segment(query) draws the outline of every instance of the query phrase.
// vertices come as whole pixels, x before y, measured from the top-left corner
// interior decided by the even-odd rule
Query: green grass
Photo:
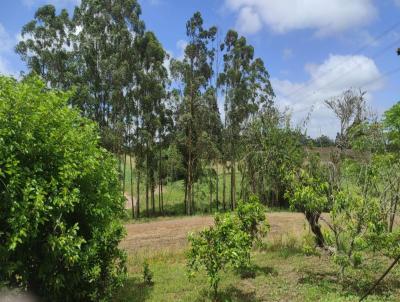
[[[337,281],[336,268],[327,256],[306,256],[300,252],[299,248],[290,244],[281,248],[289,250],[283,254],[280,248],[269,248],[262,251],[254,251],[253,258],[256,270],[256,278],[248,279],[242,279],[230,270],[222,272],[218,301],[302,301],[358,301],[359,295],[365,291],[377,274],[363,278],[358,271],[351,271],[351,276],[346,284],[341,284]],[[125,285],[114,297],[114,301],[120,302],[151,301],[185,301],[189,302],[213,301],[210,295],[207,278],[204,273],[200,273],[192,279],[188,279],[185,262],[185,251],[144,251],[128,257],[129,277]],[[400,297],[398,277],[399,272],[391,274],[380,287],[382,292],[371,296],[365,301],[399,301]],[[145,258],[149,262],[150,268],[154,274],[154,285],[145,285],[142,280],[142,269]]]

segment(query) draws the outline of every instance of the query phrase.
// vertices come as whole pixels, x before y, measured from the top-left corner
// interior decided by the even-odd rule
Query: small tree
[[[47,301],[104,301],[110,297],[115,287],[120,285],[125,272],[125,255],[117,246],[125,233],[119,220],[123,213],[124,200],[120,190],[117,164],[113,156],[98,146],[99,141],[97,127],[93,122],[81,117],[78,112],[67,105],[68,94],[45,89],[45,84],[36,78],[29,78],[21,82],[5,77],[0,77],[0,282],[10,287],[19,287],[32,292]]]
[[[305,168],[292,171],[288,176],[289,187],[285,194],[286,198],[288,198],[291,208],[303,212],[310,226],[312,232],[314,233],[317,246],[322,247],[326,246],[319,222],[320,217],[323,210],[328,209],[329,185],[325,178],[318,159],[311,157]]]
[[[236,269],[248,268],[250,264],[250,251],[255,241],[259,239],[261,235],[265,235],[267,229],[262,227],[265,220],[265,210],[256,197],[252,197],[249,201],[245,202],[240,201],[235,212],[231,213],[219,214],[215,215],[215,225],[195,235],[191,234],[189,238],[191,245],[188,255],[188,269],[191,276],[201,268],[204,268],[208,276],[210,287],[213,291],[214,298],[218,292],[218,287],[220,279],[219,272],[229,265]]]
[[[353,127],[363,122],[366,118],[366,104],[364,96],[367,93],[364,91],[358,91],[350,89],[345,91],[340,95],[333,98],[325,101],[325,103],[334,113],[340,121],[340,132],[338,135],[336,143],[339,148],[342,149],[348,148],[349,144],[349,130]]]

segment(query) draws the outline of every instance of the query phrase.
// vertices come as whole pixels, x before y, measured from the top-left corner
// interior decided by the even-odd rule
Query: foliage
[[[27,64],[30,74],[36,74],[41,76],[48,86],[63,89],[76,87],[75,93],[70,95],[69,102],[80,109],[82,114],[98,122],[101,135],[101,144],[116,153],[121,150],[124,118],[127,114],[126,109],[128,103],[132,106],[137,57],[134,43],[135,37],[139,37],[144,32],[144,24],[139,18],[141,11],[140,7],[136,0],[116,0],[111,11],[108,2],[96,0],[83,0],[70,18],[65,8],[57,15],[54,5],[46,5],[39,8],[35,14],[34,19],[24,26],[21,33],[22,39],[17,45],[16,50]]]
[[[226,34],[223,45],[221,43],[221,50],[225,50],[223,56],[224,66],[223,71],[218,77],[218,86],[221,87],[225,96],[224,102],[225,118],[225,132],[227,144],[224,147],[227,158],[230,162],[231,178],[231,190],[230,195],[231,209],[236,208],[236,164],[244,150],[241,150],[241,135],[247,123],[253,117],[262,109],[271,107],[273,102],[274,93],[269,78],[269,74],[263,62],[260,58],[254,58],[254,50],[253,46],[249,45],[245,37],[239,36],[237,32],[233,30],[229,30]]]
[[[231,265],[234,269],[241,269],[250,267],[250,252],[254,242],[266,233],[266,228],[262,228],[262,224],[265,219],[265,210],[256,197],[252,197],[246,202],[240,201],[237,208],[234,213],[217,214],[215,217],[215,225],[203,231],[196,235],[192,234],[189,238],[191,246],[188,256],[188,267],[191,275],[203,267],[208,275],[210,286],[213,290],[214,296],[216,296],[220,279],[219,272],[225,269],[227,265]]]
[[[238,169],[242,172],[243,178],[241,192],[245,197],[250,192],[259,196],[260,200],[272,206],[286,206],[285,201],[284,194],[287,188],[287,174],[294,169],[301,166],[304,158],[304,148],[301,144],[301,135],[300,131],[290,128],[288,116],[279,112],[276,108],[270,107],[252,121],[244,132],[243,138],[245,155]]]
[[[70,301],[107,300],[115,287],[120,285],[125,272],[124,253],[117,247],[125,232],[118,219],[123,215],[123,198],[120,191],[116,161],[108,152],[98,146],[98,136],[95,124],[80,116],[78,112],[66,106],[69,94],[46,89],[44,83],[34,77],[18,82],[10,78],[0,77],[0,279],[12,287],[16,286],[29,290],[49,301]]]
[[[384,113],[384,125],[388,131],[388,136],[389,142],[394,149],[398,150],[400,146],[400,102],[399,102],[394,105],[388,110]]]
[[[211,80],[214,73],[213,66],[215,51],[214,47],[212,46],[216,36],[217,28],[213,26],[207,29],[203,24],[203,19],[200,13],[196,11],[186,24],[186,32],[188,43],[185,48],[183,60],[171,60],[171,73],[173,78],[183,84],[181,89],[176,93],[179,104],[178,109],[178,113],[176,137],[177,145],[181,153],[184,160],[185,174],[185,206],[187,214],[191,214],[194,212],[193,187],[194,182],[199,176],[201,168],[200,161],[205,158],[215,158],[217,151],[215,146],[218,139],[219,128],[221,125],[217,103],[215,88],[211,86]]]
[[[363,198],[355,192],[342,192],[335,193],[333,207],[331,213],[333,230],[335,239],[334,241],[336,251],[334,257],[334,262],[340,266],[342,278],[344,277],[344,269],[350,265],[355,267],[360,265],[362,260],[363,255],[361,252],[368,248],[367,236],[372,231],[375,226],[375,218],[372,214],[377,213],[377,207],[379,204],[370,199]]]
[[[312,139],[313,146],[318,147],[331,147],[335,146],[335,144],[333,140],[327,136],[326,135],[322,135],[314,139]]]
[[[330,99],[325,101],[325,105],[332,110],[339,120],[340,124],[340,131],[337,135],[336,144],[340,149],[344,149],[349,147],[349,132],[352,128],[365,121],[367,116],[366,111],[366,103],[365,96],[366,92],[360,90],[348,89],[341,94]]]
[[[289,201],[291,208],[298,210],[304,213],[307,220],[310,225],[312,231],[316,237],[316,244],[320,247],[324,247],[324,238],[319,223],[319,219],[322,212],[328,208],[329,198],[329,184],[326,179],[326,176],[318,158],[313,156],[310,156],[305,167],[297,170],[293,170],[288,176],[289,187],[285,194]]]
[[[153,283],[153,273],[150,269],[149,264],[146,260],[143,264],[143,282],[148,285],[152,285]]]

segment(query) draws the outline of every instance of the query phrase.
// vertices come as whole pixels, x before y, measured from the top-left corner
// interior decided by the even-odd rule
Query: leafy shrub
[[[303,212],[310,226],[311,230],[315,236],[315,242],[319,247],[324,248],[325,242],[319,222],[320,217],[322,212],[328,208],[329,202],[329,193],[330,189],[329,184],[326,180],[326,176],[321,166],[319,158],[311,156],[307,165],[303,168],[294,170],[286,176],[287,178],[289,185],[285,195],[289,202],[291,208]]]
[[[97,125],[81,117],[78,112],[67,106],[68,94],[46,89],[45,84],[33,76],[21,82],[5,77],[0,77],[0,283],[5,282],[7,286],[24,288],[48,301],[98,301],[107,300],[116,286],[120,285],[125,274],[125,255],[117,246],[125,233],[119,219],[123,213],[123,197],[120,190],[116,160],[107,152],[98,146]]]
[[[153,274],[151,270],[150,269],[149,265],[147,261],[146,260],[143,264],[143,282],[148,285],[152,285],[153,283]]]
[[[247,272],[251,268],[250,259],[250,252],[254,243],[261,235],[266,233],[267,228],[261,226],[265,219],[265,210],[256,197],[252,197],[246,202],[240,201],[236,209],[233,213],[217,214],[215,217],[215,225],[195,235],[191,234],[189,238],[191,245],[188,255],[188,268],[191,277],[199,269],[204,268],[208,276],[210,287],[212,288],[214,296],[216,296],[220,279],[219,272],[225,269],[227,265],[231,265],[235,269],[240,272]]]

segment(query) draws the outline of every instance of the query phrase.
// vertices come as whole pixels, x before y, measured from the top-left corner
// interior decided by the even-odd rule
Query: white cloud
[[[362,89],[368,92],[367,97],[368,101],[372,101],[372,92],[379,90],[383,87],[383,82],[381,79],[381,73],[373,60],[363,55],[349,56],[331,55],[321,64],[308,64],[304,67],[309,76],[308,80],[304,82],[293,82],[276,78],[272,79],[272,84],[277,96],[276,101],[279,107],[283,108],[287,107],[292,113],[294,121],[298,124],[302,122],[307,116],[311,112],[310,120],[307,126],[308,134],[312,136],[318,136],[324,133],[334,138],[339,128],[339,125],[332,112],[325,105],[323,101],[337,95],[349,88]]]
[[[0,22],[0,52],[7,52],[11,50],[12,50],[13,45],[14,41],[13,40],[4,27]]]
[[[240,29],[241,34],[253,34],[257,32],[262,28],[262,24],[259,16],[258,13],[254,12],[252,7],[248,6],[244,6],[246,7],[241,8],[239,14],[236,24],[236,28]]]
[[[13,75],[15,74],[14,71],[12,71],[7,60],[5,59],[0,55],[0,75]]]
[[[394,0],[395,5],[396,5],[400,7],[400,0]]]
[[[16,43],[16,39],[13,39],[2,24],[0,22],[0,74],[8,74],[16,76],[17,73],[15,71],[11,66],[10,62],[7,58],[11,55],[13,55],[13,47],[14,47]]]
[[[315,30],[317,35],[326,35],[343,31],[367,24],[376,16],[377,12],[372,0],[324,0],[252,0],[225,0],[226,7],[239,12],[237,27],[240,32],[254,33],[261,29],[261,23],[267,26],[273,31],[277,33],[285,33],[293,30],[306,29],[311,29]]]
[[[175,57],[179,60],[183,60],[184,56],[185,49],[188,44],[188,42],[184,40],[178,40],[176,44],[176,48],[178,49],[178,55]]]

